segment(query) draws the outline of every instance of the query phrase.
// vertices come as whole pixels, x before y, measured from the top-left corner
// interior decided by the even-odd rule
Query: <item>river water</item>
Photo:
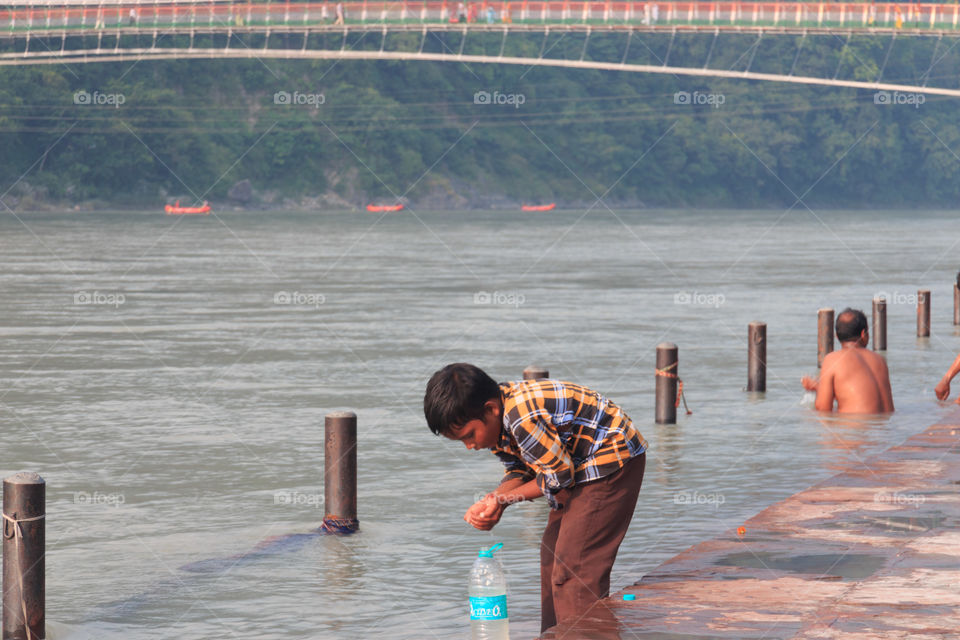
[[[493,533],[476,532],[462,521],[463,510],[500,479],[497,460],[430,434],[421,413],[424,384],[433,371],[451,361],[472,361],[498,379],[516,379],[527,364],[545,365],[554,376],[597,388],[625,408],[650,443],[647,471],[636,514],[612,576],[614,589],[625,586],[693,543],[735,528],[755,512],[919,432],[945,412],[931,390],[960,347],[952,322],[952,285],[957,267],[953,212],[663,211],[618,212],[590,211],[372,214],[232,213],[190,219],[138,213],[6,215],[0,219],[3,473],[36,470],[48,481],[47,618],[55,638],[468,638],[466,579],[477,550],[500,540],[508,573],[512,638],[534,638],[539,628],[538,540],[548,509],[541,501],[511,507]],[[798,381],[816,371],[816,312],[819,307],[862,307],[881,291],[889,298],[889,361],[898,411],[891,419],[841,420],[816,416]],[[207,572],[185,571],[183,565],[243,554],[268,537],[310,532],[323,518],[323,416],[343,408],[358,412],[360,534],[345,538],[305,536],[289,539],[262,555],[205,563]],[[653,424],[654,346],[661,341],[677,342],[690,414],[669,427]],[[747,323],[768,322],[768,393],[745,394]],[[919,286],[932,289],[933,335],[928,341],[915,338],[915,295]]]

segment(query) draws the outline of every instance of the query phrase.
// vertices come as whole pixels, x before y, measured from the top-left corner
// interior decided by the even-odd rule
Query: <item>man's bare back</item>
[[[861,345],[858,341],[843,344],[841,349],[827,355],[822,364],[822,372],[817,388],[816,409],[822,411],[832,411],[836,399],[838,412],[855,413],[885,413],[894,411],[894,407],[888,369],[884,359]]]
[[[815,406],[818,411],[832,411],[836,399],[838,412],[853,413],[888,413],[894,411],[894,407],[888,369],[884,358],[865,348],[869,341],[866,318],[860,310],[845,309],[837,319],[837,336],[841,341],[841,349],[826,355],[822,363],[820,380],[816,382],[806,376],[801,382],[806,389],[817,393]]]

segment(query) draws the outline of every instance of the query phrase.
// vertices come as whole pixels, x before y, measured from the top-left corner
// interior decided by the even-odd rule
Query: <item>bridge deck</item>
[[[667,2],[515,1],[485,0],[467,3],[407,1],[397,2],[342,2],[346,26],[420,25],[467,24],[472,28],[485,24],[508,25],[511,29],[522,25],[569,25],[588,26],[619,25],[629,28],[654,27],[683,27],[701,29],[736,27],[748,29],[768,27],[858,30],[867,33],[880,29],[929,33],[960,31],[960,4],[765,2]],[[96,0],[83,4],[59,5],[55,2],[26,2],[0,10],[0,33],[39,33],[50,30],[87,31],[133,27],[143,29],[174,28],[178,30],[216,26],[275,28],[282,26],[319,26],[337,21],[333,3],[273,3],[223,2],[215,3],[175,2],[110,5]]]
[[[441,2],[249,3],[227,1],[205,4],[164,0],[147,4],[100,4],[95,0],[85,5],[30,2],[0,11],[0,66],[119,61],[216,58],[398,60],[512,64],[771,81],[960,97],[953,75],[932,74],[933,69],[957,44],[946,45],[940,54],[940,38],[960,39],[960,4],[760,2],[699,2],[482,1],[467,3]],[[669,34],[671,48],[677,35],[708,33],[714,36],[706,61],[686,66],[631,64],[627,56],[633,33]],[[917,70],[917,80],[881,83],[895,40],[902,36],[928,37],[933,49],[927,71]],[[788,72],[755,73],[751,68],[763,37],[801,35],[794,64]],[[720,35],[754,35],[746,68],[710,68],[710,56]],[[793,75],[806,36],[827,38],[826,56],[835,57],[829,77]],[[867,67],[860,54],[854,57],[861,67],[840,77],[848,42],[855,34],[889,38],[883,59],[871,61],[877,68]],[[617,62],[591,59],[587,54],[591,34],[623,34],[623,52]],[[538,58],[504,56],[509,34],[542,33],[544,45]],[[547,58],[546,38],[556,33],[586,34],[577,60],[563,59],[560,49]],[[462,32],[456,51],[425,51],[428,33]],[[490,55],[483,45],[471,51],[464,47],[470,34],[502,35],[498,55]],[[389,34],[420,33],[419,50],[399,51],[387,46]],[[354,36],[379,32],[379,51]],[[951,86],[927,87],[933,77]],[[335,13],[338,5],[346,8],[345,22]],[[332,39],[311,36],[334,35]]]
[[[946,29],[891,28],[877,27],[866,28],[833,26],[743,25],[657,24],[653,25],[609,23],[545,23],[533,22],[495,23],[462,24],[415,22],[328,24],[330,23],[254,25],[235,26],[219,24],[199,24],[192,26],[119,26],[102,30],[53,27],[34,28],[30,30],[0,30],[0,39],[35,37],[95,37],[99,34],[108,36],[197,35],[263,35],[298,34],[360,32],[421,32],[426,29],[432,32],[509,33],[542,33],[546,30],[558,33],[566,32],[577,33],[625,33],[629,32],[652,33],[701,33],[771,35],[850,35],[952,37],[960,37],[960,30]]]

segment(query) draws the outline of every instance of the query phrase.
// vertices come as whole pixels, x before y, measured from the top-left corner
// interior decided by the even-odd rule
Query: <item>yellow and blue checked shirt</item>
[[[503,413],[503,428],[498,444],[492,449],[506,467],[505,481],[515,478],[535,479],[553,509],[560,508],[554,495],[562,489],[601,478],[617,471],[630,459],[646,451],[647,443],[620,407],[593,390],[572,383],[553,380],[527,380],[500,384]]]

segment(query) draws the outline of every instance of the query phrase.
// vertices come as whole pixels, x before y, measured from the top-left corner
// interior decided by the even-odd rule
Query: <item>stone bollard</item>
[[[954,299],[953,325],[960,325],[960,287],[956,283],[953,285]]]
[[[873,303],[873,351],[887,351],[887,321],[886,317],[887,305],[886,300],[882,298],[874,298]]]
[[[834,310],[829,308],[823,308],[818,311],[818,345],[817,366],[821,368],[824,357],[834,350]]]
[[[748,374],[747,391],[756,392],[765,392],[766,388],[767,329],[766,323],[760,322],[751,322],[748,327]]]
[[[549,378],[549,371],[545,368],[534,366],[529,366],[523,370],[522,376],[524,380],[533,380]]]
[[[352,533],[359,528],[357,516],[357,415],[352,412],[346,411],[327,414],[325,418],[324,508],[325,514],[321,530],[330,533]]]
[[[930,290],[919,290],[917,301],[917,337],[930,337]]]
[[[3,591],[2,640],[41,640],[45,638],[45,481],[36,473],[21,472],[3,479],[3,568],[2,587]]]
[[[656,349],[655,396],[655,419],[657,424],[676,424],[676,406],[678,375],[678,346],[672,343],[660,343]]]

